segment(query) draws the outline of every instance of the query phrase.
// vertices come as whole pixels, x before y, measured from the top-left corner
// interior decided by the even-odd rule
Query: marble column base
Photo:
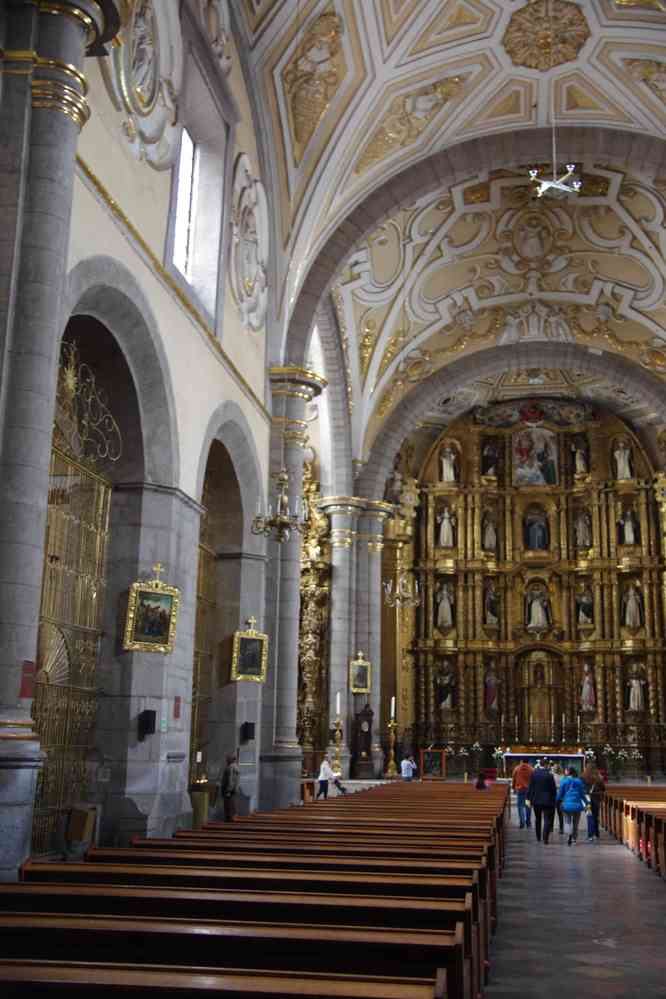
[[[260,811],[264,811],[301,804],[301,784],[303,756],[300,746],[287,750],[276,750],[260,755],[259,806]]]
[[[43,765],[46,756],[40,749],[39,740],[31,738],[9,738],[5,736],[0,739],[0,882],[17,882],[19,866],[30,856],[34,804],[38,771]]]

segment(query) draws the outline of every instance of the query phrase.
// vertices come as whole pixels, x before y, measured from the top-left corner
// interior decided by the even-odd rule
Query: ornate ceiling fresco
[[[364,457],[384,419],[413,388],[457,357],[494,346],[537,341],[577,342],[594,351],[617,353],[661,376],[666,376],[665,234],[666,190],[651,188],[614,170],[600,168],[584,176],[579,196],[563,200],[537,200],[523,170],[497,172],[481,185],[476,178],[400,211],[370,236],[349,261],[332,293],[347,360],[347,383],[355,457]],[[561,372],[541,372],[549,396],[555,391],[585,393],[585,387]],[[499,387],[513,395],[519,387],[514,382]],[[528,378],[525,390],[535,392]]]
[[[666,32],[665,0],[554,0],[553,35],[544,0],[304,0],[239,0],[236,11],[257,88],[257,107],[272,150],[278,246],[284,246],[277,283],[284,291],[279,307],[283,323],[307,267],[326,236],[354,206],[391,175],[433,151],[482,134],[547,125],[553,116],[563,124],[596,124],[662,135],[666,132]]]

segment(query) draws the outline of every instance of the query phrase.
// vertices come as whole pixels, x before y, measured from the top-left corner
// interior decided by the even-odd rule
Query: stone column
[[[373,714],[373,732],[372,753],[375,776],[382,776],[385,757],[381,745],[382,720],[381,715],[381,661],[382,585],[382,559],[384,526],[386,519],[393,514],[393,505],[380,501],[368,501],[360,517],[356,592],[357,596],[357,649],[364,651],[372,666],[372,683],[369,701]]]
[[[299,802],[302,765],[302,750],[297,739],[298,660],[299,654],[300,572],[301,534],[293,529],[289,538],[280,543],[270,536],[268,546],[269,559],[266,584],[266,627],[271,639],[268,682],[265,689],[262,716],[262,744],[259,798],[261,809],[281,807]],[[291,513],[302,501],[304,451],[307,441],[306,405],[327,385],[325,379],[308,370],[292,366],[274,367],[269,370],[273,402],[273,424],[270,453],[272,478],[284,467],[288,476]],[[275,511],[274,487],[268,487],[269,502]]]
[[[357,651],[354,647],[355,635],[352,630],[352,604],[356,598],[356,589],[354,547],[358,517],[366,501],[353,497],[326,497],[321,500],[319,505],[329,516],[331,527],[331,585],[329,639],[329,729],[334,729],[336,718],[336,696],[340,693],[343,734],[341,749],[342,774],[348,777],[350,756],[349,743],[353,704],[349,691],[348,672],[349,661]],[[335,745],[332,741],[328,747],[331,754],[335,751]]]
[[[33,664],[36,656],[54,400],[60,327],[60,305],[64,284],[72,200],[75,153],[78,133],[90,114],[85,98],[87,85],[81,70],[85,53],[100,54],[102,43],[115,35],[119,25],[117,12],[110,0],[61,0],[56,5],[25,0],[7,0],[4,6],[4,35],[0,107],[0,213],[2,220],[0,252],[0,563],[3,572],[0,587],[0,838],[3,844],[0,879],[12,880],[29,851],[36,778],[42,760],[30,718],[30,688],[21,680],[25,664]]]

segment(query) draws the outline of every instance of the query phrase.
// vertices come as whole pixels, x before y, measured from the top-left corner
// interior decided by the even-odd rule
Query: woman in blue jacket
[[[578,776],[578,772],[574,766],[567,769],[567,776],[562,780],[558,791],[557,804],[561,806],[566,822],[571,823],[571,831],[568,837],[568,845],[576,844],[580,816],[587,806],[588,802],[585,784]]]

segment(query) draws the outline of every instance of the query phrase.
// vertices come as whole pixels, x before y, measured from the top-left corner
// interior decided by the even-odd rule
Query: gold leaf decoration
[[[505,49],[515,65],[543,71],[576,59],[590,32],[585,16],[578,5],[567,0],[553,0],[552,5],[545,0],[535,0],[513,14],[502,41]]]

